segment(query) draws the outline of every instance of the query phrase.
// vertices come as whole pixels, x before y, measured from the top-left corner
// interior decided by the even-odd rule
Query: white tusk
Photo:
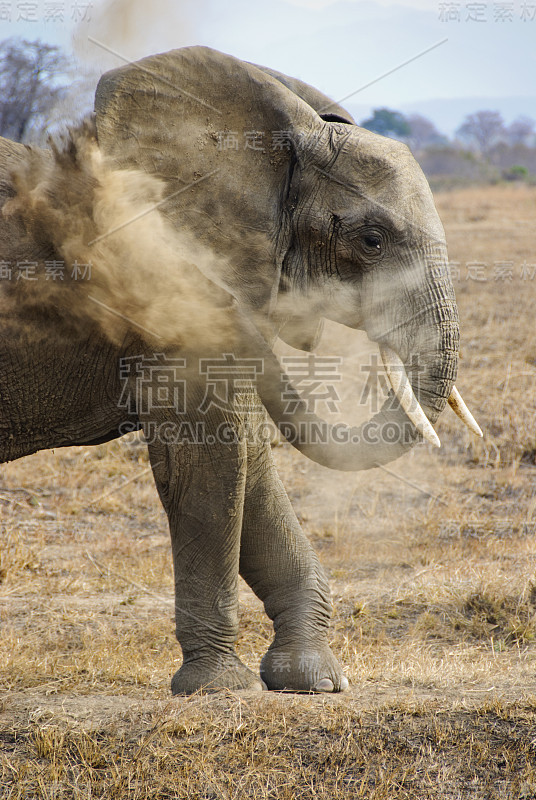
[[[456,414],[476,436],[482,437],[483,433],[476,421],[467,407],[456,387],[454,385],[447,401]]]
[[[405,370],[404,364],[397,354],[390,348],[384,345],[380,345],[380,354],[390,383],[396,396],[407,416],[427,441],[435,446],[440,447],[440,441],[437,435],[416,398]]]

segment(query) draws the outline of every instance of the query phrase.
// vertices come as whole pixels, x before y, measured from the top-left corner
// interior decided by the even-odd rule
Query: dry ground
[[[181,660],[173,632],[172,578],[166,519],[156,497],[144,446],[120,441],[97,447],[44,452],[0,468],[1,547],[0,554],[0,798],[405,798],[536,798],[536,393],[536,330],[534,324],[536,273],[536,189],[499,186],[441,194],[436,199],[447,230],[451,259],[460,265],[456,286],[462,322],[463,354],[458,385],[486,434],[479,443],[446,411],[437,427],[444,446],[437,452],[423,446],[385,470],[356,475],[331,473],[306,461],[286,445],[274,449],[280,470],[297,511],[330,575],[335,604],[332,641],[353,685],[345,696],[318,696],[230,694],[171,700],[168,681]],[[366,376],[360,368],[374,350],[360,338],[332,325],[320,352],[344,354],[343,417],[351,417]],[[239,653],[254,670],[271,639],[271,629],[258,601],[242,586]]]

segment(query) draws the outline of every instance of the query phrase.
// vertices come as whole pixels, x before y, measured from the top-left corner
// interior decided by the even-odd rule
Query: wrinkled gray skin
[[[257,388],[265,406],[279,425],[293,420],[278,398],[279,369],[266,344],[279,334],[296,347],[311,349],[324,317],[367,331],[371,339],[390,345],[408,366],[416,354],[422,370],[414,390],[432,424],[444,407],[457,373],[458,321],[452,286],[447,276],[444,234],[423,174],[404,145],[359,129],[345,111],[306,84],[205,48],[189,48],[150,58],[103,75],[96,94],[96,122],[99,147],[121,167],[134,166],[164,178],[172,193],[216,169],[215,175],[170,200],[162,209],[173,224],[187,226],[205,244],[230,260],[231,271],[209,277],[235,297],[243,327],[244,355],[265,355],[267,369]],[[173,693],[190,693],[202,687],[260,688],[260,679],[242,664],[233,650],[238,628],[237,585],[239,573],[257,594],[274,624],[275,638],[261,664],[261,678],[269,689],[338,691],[347,684],[326,637],[331,609],[327,579],[298,522],[276,472],[269,444],[244,439],[226,444],[149,444],[149,454],[158,491],[169,518],[175,575],[177,635],[185,661],[172,680]],[[121,348],[108,343],[91,324],[71,329],[59,310],[36,307],[34,313],[2,314],[0,428],[3,462],[46,448],[114,439],[125,421],[135,427],[179,420],[174,410],[120,409],[119,357],[151,353],[139,336],[127,338]],[[355,429],[350,443],[325,445],[302,443],[299,448],[313,459],[336,469],[366,469],[398,457],[421,438],[415,433],[394,444],[366,442]],[[48,259],[54,253],[31,239],[17,219],[0,220],[1,261]],[[25,148],[0,139],[0,187],[3,200],[13,194],[9,173],[26,155]],[[241,431],[245,418],[262,420],[265,410],[253,409],[249,415],[231,403],[202,417],[214,433],[222,422],[232,422]],[[265,152],[243,148],[244,132],[265,131]],[[393,402],[377,415],[376,422],[408,420]],[[238,133],[239,149],[218,148],[219,131]],[[272,131],[289,131],[291,146],[272,150]],[[188,386],[189,400],[199,401],[206,387],[193,379]],[[190,359],[206,356],[192,343],[187,352]],[[305,419],[302,403],[295,413]]]

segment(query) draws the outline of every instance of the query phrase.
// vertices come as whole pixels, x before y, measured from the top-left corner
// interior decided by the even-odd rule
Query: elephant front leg
[[[264,604],[265,610],[274,623],[275,637],[261,664],[261,677],[269,689],[304,691],[340,691],[347,688],[348,682],[329,646],[327,637],[331,610],[329,587],[325,574],[295,515],[285,490],[276,471],[270,446],[250,447],[244,509],[240,558],[240,573]]]
[[[198,690],[262,688],[259,678],[241,662],[235,652],[234,645],[238,631],[238,567],[246,468],[245,446],[241,444],[225,446],[181,445],[164,448],[156,443],[150,447],[150,456],[159,493],[169,518],[175,579],[176,633],[183,652],[183,663],[172,679],[172,694],[190,694]]]

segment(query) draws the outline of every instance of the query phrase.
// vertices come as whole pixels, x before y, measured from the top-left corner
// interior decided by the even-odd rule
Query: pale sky
[[[78,22],[76,54],[92,63],[98,73],[121,64],[123,59],[136,59],[152,53],[191,44],[204,44],[301,78],[337,99],[353,94],[346,104],[358,119],[374,107],[386,106],[407,111],[421,110],[450,134],[467,111],[458,103],[450,103],[448,98],[465,99],[469,105],[500,109],[507,118],[523,114],[536,117],[536,0],[482,1],[406,0],[186,0],[93,0],[89,21]],[[86,0],[11,0],[0,5],[12,7],[12,20],[0,19],[0,39],[15,35],[48,41],[69,49],[75,27],[72,16],[81,13]],[[47,19],[47,10],[53,5],[64,8],[63,19]],[[20,20],[20,8],[34,6],[33,19]],[[470,10],[479,5],[479,20]]]

